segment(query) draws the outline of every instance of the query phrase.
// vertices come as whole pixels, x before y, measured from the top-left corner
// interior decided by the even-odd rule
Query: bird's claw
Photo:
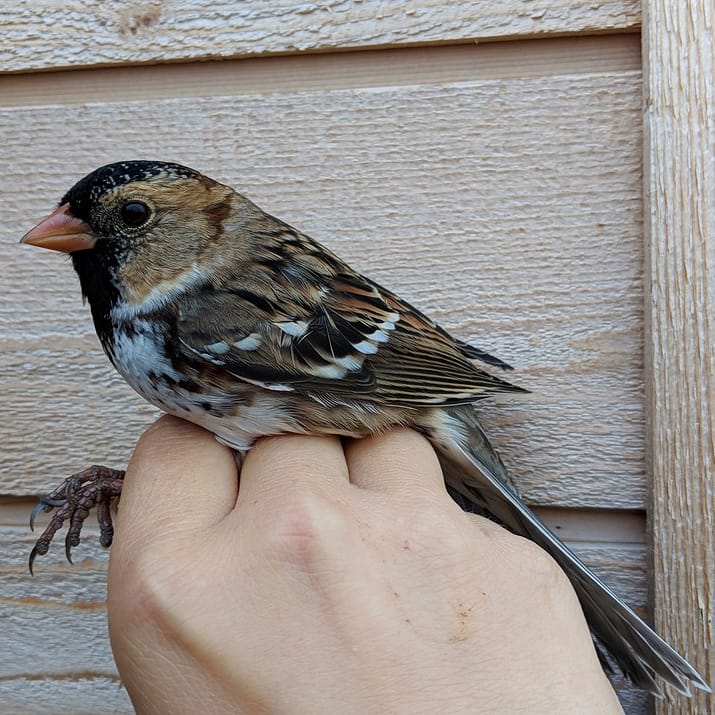
[[[100,531],[100,543],[104,548],[111,545],[114,531],[111,514],[111,504],[121,494],[124,472],[99,465],[95,465],[65,479],[49,494],[41,499],[33,509],[30,516],[30,526],[34,531],[34,522],[39,512],[50,512],[55,510],[47,526],[35,543],[29,557],[29,570],[33,574],[33,565],[36,558],[47,553],[52,540],[64,523],[69,520],[69,525],[65,540],[65,552],[67,560],[72,563],[71,550],[79,544],[82,526],[92,508],[97,507],[97,515]]]
[[[34,525],[37,515],[41,512],[50,512],[53,508],[62,506],[67,500],[50,500],[45,497],[40,499],[37,505],[32,509],[29,521],[30,529],[34,532]]]

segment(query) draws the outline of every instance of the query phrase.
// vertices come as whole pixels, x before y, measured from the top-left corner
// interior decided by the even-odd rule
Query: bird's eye
[[[144,224],[149,218],[151,213],[149,207],[144,203],[137,201],[131,201],[123,205],[121,209],[121,218],[126,225],[132,227],[138,227]]]

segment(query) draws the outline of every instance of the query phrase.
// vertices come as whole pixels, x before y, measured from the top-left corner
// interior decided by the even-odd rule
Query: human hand
[[[335,437],[286,436],[260,440],[244,459],[239,494],[233,454],[208,433],[185,422],[165,416],[142,437],[127,471],[110,563],[108,604],[111,641],[119,671],[138,713],[373,713],[620,713],[620,706],[600,667],[578,601],[564,574],[540,548],[487,520],[463,513],[447,495],[434,451],[420,434],[406,430],[342,445]]]

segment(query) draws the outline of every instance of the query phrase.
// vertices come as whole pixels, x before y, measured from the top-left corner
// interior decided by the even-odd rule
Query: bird
[[[131,159],[102,166],[78,181],[61,199],[59,206],[27,233],[20,242],[69,254],[102,346],[112,365],[137,393],[163,411],[202,426],[241,456],[261,436],[284,434],[319,434],[361,438],[404,425],[424,434],[438,454],[447,488],[462,507],[490,518],[544,548],[567,574],[578,596],[605,668],[612,669],[603,649],[636,686],[660,696],[665,682],[687,696],[691,687],[710,691],[700,674],[632,610],[548,528],[521,499],[503,463],[479,423],[474,404],[493,394],[528,392],[486,369],[512,367],[487,352],[455,338],[412,305],[358,272],[322,244],[265,211],[232,188],[178,163]],[[68,560],[90,507],[97,507],[102,545],[110,546],[113,532],[109,504],[120,495],[123,472],[96,465],[65,480],[33,509],[31,524],[39,510],[54,513],[30,556],[30,570],[37,555],[45,554],[56,532],[69,520],[66,544]]]

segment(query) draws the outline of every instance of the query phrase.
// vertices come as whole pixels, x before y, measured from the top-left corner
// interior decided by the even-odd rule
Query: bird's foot
[[[111,514],[111,504],[121,493],[125,472],[98,465],[94,465],[65,479],[49,494],[41,499],[32,511],[30,518],[30,526],[34,531],[34,522],[37,515],[41,512],[49,513],[55,510],[47,526],[34,545],[29,558],[29,567],[31,574],[36,557],[46,554],[55,535],[68,519],[69,525],[65,540],[65,551],[67,559],[71,564],[71,549],[79,544],[81,529],[91,509],[96,507],[100,533],[100,544],[108,548],[112,542],[114,530]]]

